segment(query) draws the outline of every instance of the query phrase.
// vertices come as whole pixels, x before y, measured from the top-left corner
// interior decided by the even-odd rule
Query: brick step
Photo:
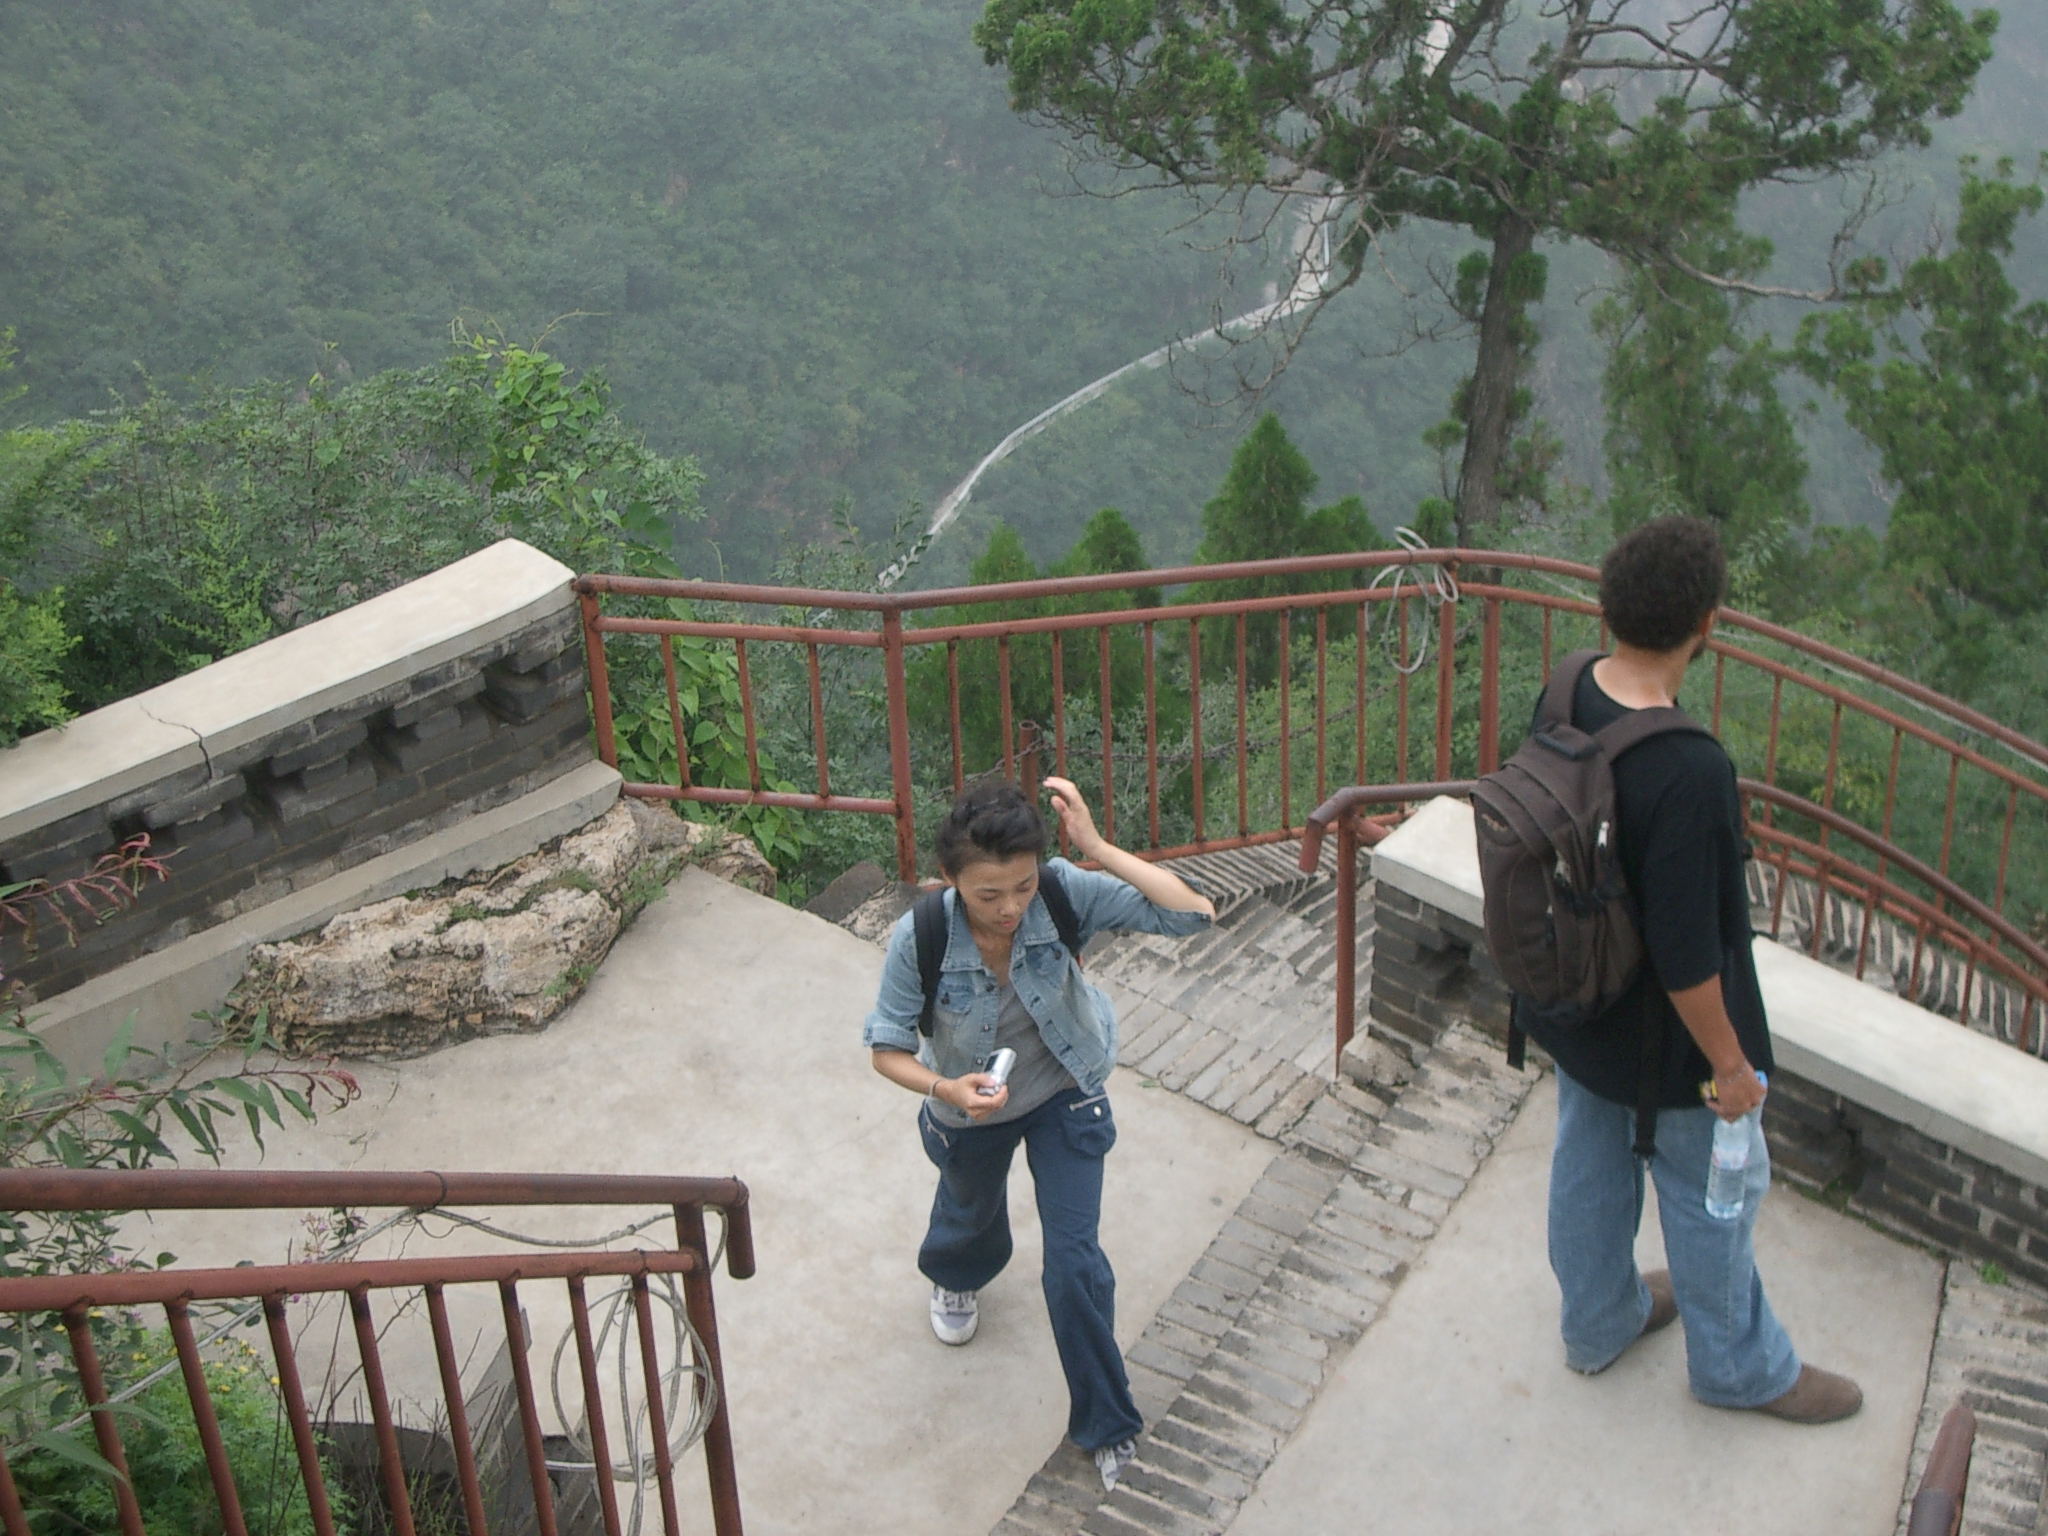
[[[1941,1310],[1898,1528],[1904,1535],[1911,1496],[1922,1478],[1941,1419],[1956,1401],[1967,1402],[1978,1419],[1977,1437],[1970,1464],[1962,1536],[2035,1536],[2048,1526],[2048,1466],[2042,1458],[2048,1423],[2048,1293],[1959,1260],[1948,1265]]]
[[[1330,1368],[1376,1320],[1524,1100],[1536,1078],[1507,1072],[1493,1043],[1457,1025],[1419,1062],[1413,1078],[1394,1099],[1322,1083],[1282,1137],[1282,1149],[1127,1355],[1133,1391],[1149,1425],[1117,1489],[1104,1499],[1092,1459],[1063,1442],[996,1526],[994,1536],[1131,1536],[1137,1532],[1220,1536],[1313,1404]]]

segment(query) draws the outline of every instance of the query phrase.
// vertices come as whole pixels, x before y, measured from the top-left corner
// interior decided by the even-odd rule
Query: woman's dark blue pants
[[[1015,1148],[1024,1144],[1044,1238],[1043,1286],[1050,1322],[1070,1394],[1069,1436],[1083,1449],[1093,1450],[1135,1437],[1143,1428],[1114,1335],[1114,1274],[1098,1240],[1104,1158],[1116,1140],[1108,1097],[1072,1089],[1012,1122],[957,1130],[935,1124],[928,1110],[919,1114],[924,1150],[941,1174],[918,1267],[934,1284],[950,1290],[979,1291],[995,1278],[1011,1257],[1013,1247],[1007,1209],[1007,1180]]]

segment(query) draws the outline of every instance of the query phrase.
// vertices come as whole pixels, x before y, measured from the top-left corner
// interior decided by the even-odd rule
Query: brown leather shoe
[[[1860,1387],[1849,1378],[1803,1363],[1800,1374],[1792,1388],[1781,1396],[1757,1407],[1755,1411],[1800,1424],[1823,1424],[1847,1418],[1860,1410],[1863,1399]]]
[[[1651,1295],[1651,1307],[1641,1335],[1652,1334],[1670,1325],[1679,1315],[1669,1269],[1658,1269],[1644,1274],[1642,1278]]]

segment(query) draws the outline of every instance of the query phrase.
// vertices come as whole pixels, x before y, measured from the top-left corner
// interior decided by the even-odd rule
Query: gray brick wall
[[[1483,1034],[1505,1040],[1510,997],[1489,956],[1480,929],[1383,883],[1374,884],[1374,931],[1368,1016],[1374,1034],[1405,1051],[1412,1061],[1434,1047],[1445,1029],[1462,1020]]]
[[[2048,1190],[1783,1070],[1773,1079],[1763,1121],[1778,1174],[1887,1229],[1955,1255],[1997,1265],[2032,1284],[2048,1286]]]
[[[575,609],[565,611],[219,757],[0,843],[0,882],[71,878],[139,832],[149,833],[152,853],[166,858],[172,877],[146,886],[135,904],[101,925],[83,927],[74,946],[47,923],[32,950],[19,932],[0,936],[0,970],[41,998],[55,995],[108,970],[526,792],[591,760],[582,640]]]
[[[1773,1079],[1763,1121],[1778,1176],[1902,1236],[1978,1262],[1990,1261],[2033,1284],[2048,1285],[2048,1191],[1781,1068]],[[1504,1039],[1509,999],[1477,928],[1380,882],[1375,889],[1375,932],[1368,1017],[1373,1034],[1418,1060],[1452,1024],[1461,1022]]]

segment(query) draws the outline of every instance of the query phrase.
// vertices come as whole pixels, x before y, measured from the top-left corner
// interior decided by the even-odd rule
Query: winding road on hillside
[[[1062,418],[1104,394],[1129,375],[1162,367],[1177,355],[1217,338],[1254,333],[1304,310],[1323,296],[1331,267],[1330,225],[1336,216],[1339,199],[1313,196],[1305,201],[1292,240],[1291,258],[1296,276],[1286,295],[1226,320],[1195,335],[1175,340],[1098,378],[1034,416],[1003,438],[935,507],[924,532],[911,549],[877,574],[877,586],[884,591],[894,586],[956,519],[983,475],[1026,442]]]

